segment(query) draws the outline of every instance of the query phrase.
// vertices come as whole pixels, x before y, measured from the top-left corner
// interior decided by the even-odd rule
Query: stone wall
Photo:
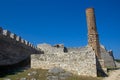
[[[10,40],[10,38],[14,40],[15,41],[22,43],[33,48],[36,48],[32,45],[34,44],[32,44],[26,40],[22,39],[21,37],[16,35],[17,34],[11,33],[11,32],[7,30],[3,30],[1,26],[0,29],[0,38],[9,38]]]
[[[111,51],[107,51],[102,45],[100,51],[101,49],[101,57],[104,61],[105,65],[103,65],[107,68],[111,68],[109,67],[113,68],[117,66],[116,65],[114,59],[113,53]]]
[[[45,45],[44,45],[44,50],[45,50],[45,52],[48,52],[44,54],[41,54],[39,55],[39,54],[33,54],[31,55],[31,68],[41,68],[41,69],[49,69],[54,67],[60,67],[66,70],[65,70],[70,72],[74,74],[77,74],[77,75],[84,75],[84,76],[93,76],[93,77],[96,77],[97,76],[97,70],[96,70],[96,57],[95,57],[95,54],[94,51],[91,49],[91,47],[84,47],[84,48],[79,48],[78,51],[76,53],[74,49],[71,51],[68,50],[68,52],[66,53],[62,51],[62,52],[60,51],[60,53],[58,53],[59,50],[57,50],[57,52],[55,51],[56,50],[56,48],[52,47],[49,45],[47,46],[46,44],[46,49],[45,49]],[[52,48],[53,51],[53,48],[54,48],[54,51],[51,53],[50,49]],[[48,49],[48,46],[49,46],[49,49]],[[61,48],[60,49],[61,50]],[[79,49],[81,49],[79,50]],[[59,49],[59,48],[58,48]],[[50,53],[49,52],[50,52]],[[56,53],[57,53],[57,54]]]
[[[16,34],[9,32],[11,31],[5,30],[3,30],[0,26],[0,66],[6,65],[10,65],[15,64],[19,62],[28,58],[28,56],[29,58],[31,54],[37,54],[41,53],[40,51],[35,48],[37,47],[34,47],[31,43],[26,40],[22,39],[21,37],[16,35]]]
[[[64,46],[61,46],[57,45],[59,46],[54,45],[56,46],[52,46],[49,44],[44,43],[42,44],[38,44],[37,47],[38,48],[42,51],[44,51],[45,54],[59,54],[64,53]]]

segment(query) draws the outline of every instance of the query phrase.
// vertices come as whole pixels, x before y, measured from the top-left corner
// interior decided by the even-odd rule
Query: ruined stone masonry
[[[100,62],[100,64],[102,60],[102,64],[105,64],[100,66],[102,67],[115,67],[114,58],[112,51],[108,51],[103,47],[102,46],[101,44],[100,46],[98,31],[97,33],[96,21],[94,8],[90,8],[86,9],[86,14],[88,29],[88,45],[92,47],[95,52],[96,56]]]
[[[55,67],[60,67],[74,74],[87,76],[91,76],[96,77],[98,72],[102,72],[106,74],[107,68],[108,67],[115,67],[114,58],[113,53],[111,51],[107,51],[104,47],[105,46],[100,45],[99,41],[99,37],[97,31],[95,19],[95,15],[94,10],[93,8],[90,8],[86,9],[86,14],[88,29],[88,45],[86,47],[78,48],[68,48],[61,46],[61,44],[56,46],[52,46],[48,44],[40,44],[36,47],[44,51],[44,54],[38,55],[31,55],[31,68],[35,68],[48,69]]]
[[[44,43],[42,44],[38,44],[37,47],[35,47],[29,42],[25,40],[13,33],[7,30],[5,30],[0,27],[0,66],[7,65],[11,65],[16,64],[26,59],[31,59],[31,69],[32,68],[50,69],[56,67],[61,68],[74,74],[87,76],[91,76],[96,77],[98,72],[104,72],[107,67],[114,67],[116,66],[114,60],[113,52],[111,51],[107,51],[104,46],[100,44],[99,39],[99,38],[96,26],[94,9],[93,8],[89,8],[87,9],[86,10],[86,14],[88,29],[88,45],[84,47],[72,48],[68,48],[63,45],[64,44],[59,44],[52,46],[48,44]],[[30,57],[31,55],[31,58]]]
[[[37,54],[42,53],[35,48],[37,47],[35,47],[29,42],[23,39],[19,36],[18,36],[15,34],[10,32],[10,31],[2,29],[2,27],[0,27],[0,66],[10,65],[18,63],[26,59],[30,58],[30,55],[33,54]]]
[[[38,47],[39,48],[44,51],[45,54],[39,55],[40,54],[36,55],[38,54],[34,55],[31,55],[31,67],[34,68],[49,69],[55,67],[61,67],[61,68],[74,74],[88,76],[92,76],[96,77],[97,76],[96,72],[97,74],[96,67],[96,59],[95,54],[91,47],[87,46],[88,47],[76,48],[67,48],[68,51],[66,52],[64,52],[64,48],[59,47],[59,48],[52,46],[51,46],[48,44],[42,44],[38,45]]]

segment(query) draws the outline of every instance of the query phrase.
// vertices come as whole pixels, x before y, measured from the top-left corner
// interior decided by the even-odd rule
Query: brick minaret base
[[[92,8],[88,8],[86,11],[87,22],[88,28],[88,45],[92,47],[95,52],[95,53],[98,59],[99,58],[100,60],[101,57],[100,52],[100,48],[99,39],[96,26],[95,18],[94,9]]]

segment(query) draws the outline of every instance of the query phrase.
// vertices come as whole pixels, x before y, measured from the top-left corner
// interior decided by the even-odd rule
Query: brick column
[[[96,26],[96,22],[95,18],[94,9],[93,8],[89,8],[87,9],[86,10],[86,16],[87,20],[88,32],[88,45],[92,47],[95,52],[96,56],[99,58],[101,58],[100,52],[100,48],[99,39]]]

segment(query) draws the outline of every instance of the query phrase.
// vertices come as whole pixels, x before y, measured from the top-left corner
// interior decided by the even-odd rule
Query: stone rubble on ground
[[[52,68],[48,70],[48,74],[45,76],[47,76],[47,80],[64,80],[69,77],[72,76],[72,73],[66,71],[61,68],[55,67]]]
[[[27,78],[22,78],[19,80],[27,80]]]
[[[33,76],[37,74],[37,71],[33,71],[33,72],[28,73],[28,76]]]
[[[35,76],[37,73],[37,71],[31,71],[33,72],[29,72],[28,75],[29,76]],[[29,79],[32,80],[38,80],[35,78],[31,78],[33,79]]]
[[[32,78],[31,80],[38,80],[36,78]]]
[[[12,80],[10,78],[6,78],[3,80]]]

